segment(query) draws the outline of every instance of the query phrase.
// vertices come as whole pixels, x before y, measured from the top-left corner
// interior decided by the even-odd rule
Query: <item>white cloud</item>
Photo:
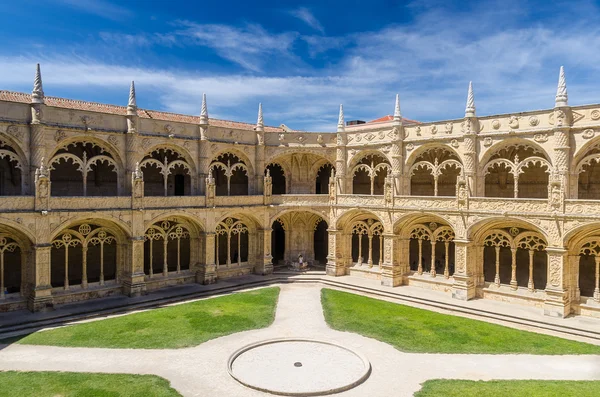
[[[339,103],[344,103],[347,119],[373,119],[392,112],[395,92],[400,92],[403,112],[406,117],[426,121],[463,117],[468,80],[473,80],[478,114],[483,115],[553,107],[559,66],[565,64],[571,105],[600,102],[600,83],[596,77],[600,69],[600,28],[590,22],[600,15],[594,8],[586,8],[586,15],[568,19],[569,24],[557,17],[548,25],[519,23],[523,11],[506,6],[492,11],[474,11],[468,14],[450,14],[437,10],[420,12],[411,25],[391,25],[375,31],[354,33],[341,37],[317,36],[301,37],[315,48],[314,57],[329,49],[341,50],[342,56],[323,67],[313,67],[300,60],[293,69],[274,58],[294,60],[295,32],[271,33],[256,24],[243,27],[178,23],[180,29],[166,36],[192,40],[194,44],[211,48],[221,56],[244,67],[242,72],[195,72],[143,66],[121,66],[118,61],[99,61],[97,57],[83,58],[49,56],[41,62],[46,93],[51,96],[53,87],[67,87],[72,92],[87,92],[83,99],[96,100],[102,92],[126,91],[130,80],[135,80],[140,92],[139,102],[144,106],[143,90],[152,90],[153,106],[169,111],[198,114],[202,91],[208,94],[210,116],[252,122],[256,119],[256,104],[263,101],[266,122],[272,125],[286,124],[293,128],[312,130],[335,130]],[[36,58],[32,56],[0,56],[0,87],[30,92]],[[115,38],[142,45],[147,42],[120,36]],[[149,42],[156,39],[151,35],[146,35]],[[503,25],[497,21],[510,21]]]
[[[297,37],[297,33],[289,32],[278,34],[272,34],[268,32],[260,25],[251,24],[244,27],[235,27],[227,25],[209,24],[198,24],[187,21],[180,21],[179,24],[182,29],[175,33],[188,38],[198,45],[205,46],[213,49],[222,57],[236,63],[249,70],[260,73],[264,64],[273,56],[280,56],[287,57],[291,56],[290,48]]]
[[[289,11],[291,15],[299,19],[305,23],[312,28],[324,34],[325,30],[319,21],[313,14],[310,10],[304,7],[300,7]]]
[[[87,13],[96,15],[107,19],[116,20],[120,20],[133,14],[129,9],[116,5],[104,0],[55,0],[55,2],[74,8]]]

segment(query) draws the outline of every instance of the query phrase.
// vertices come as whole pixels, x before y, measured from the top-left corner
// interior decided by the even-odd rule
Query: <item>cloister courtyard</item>
[[[284,273],[286,283],[274,280],[266,287],[236,286],[240,291],[224,294],[209,290],[210,298],[184,299],[174,303],[158,303],[156,307],[97,315],[85,320],[56,322],[61,326],[47,326],[37,331],[14,332],[0,343],[0,396],[111,395],[136,396],[259,396],[271,394],[298,395],[320,395],[335,392],[345,396],[475,396],[480,394],[527,396],[593,396],[600,392],[600,339],[597,333],[597,322],[583,324],[567,319],[552,319],[555,326],[566,326],[562,331],[553,331],[532,312],[524,314],[538,326],[475,316],[454,308],[435,307],[425,294],[420,302],[410,302],[399,296],[380,296],[360,289],[374,285],[357,277],[340,286],[326,285],[330,279],[316,271],[298,275]],[[579,327],[596,333],[595,337],[570,334],[565,329]],[[312,344],[326,345],[311,349]]]
[[[464,118],[426,123],[403,118],[397,94],[390,115],[371,121],[346,121],[343,106],[338,107],[336,132],[306,132],[265,125],[263,107],[259,104],[256,124],[210,118],[207,96],[202,94],[199,117],[137,108],[136,85],[131,81],[126,107],[45,96],[40,64],[36,66],[32,93],[0,92],[0,395],[166,395],[202,396],[319,395],[337,393],[350,396],[597,395],[600,391],[600,141],[600,105],[569,106],[565,70],[560,67],[553,109],[477,117],[473,84],[467,84]]]

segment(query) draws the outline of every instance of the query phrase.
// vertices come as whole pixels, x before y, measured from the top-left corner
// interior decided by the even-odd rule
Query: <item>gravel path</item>
[[[243,332],[215,339],[193,348],[170,350],[75,348],[18,345],[0,346],[0,370],[99,372],[112,373],[153,374],[163,377],[172,382],[172,386],[185,396],[266,396],[267,394],[247,388],[231,378],[227,371],[227,362],[231,353],[246,345],[268,339],[288,337],[312,338],[336,343],[361,353],[368,358],[372,366],[372,373],[364,383],[351,390],[338,394],[345,396],[411,396],[425,380],[437,378],[482,380],[499,379],[600,380],[600,356],[475,355],[461,354],[405,354],[384,343],[354,334],[332,330],[325,324],[320,301],[321,286],[301,284],[282,285],[274,323],[267,329]]]

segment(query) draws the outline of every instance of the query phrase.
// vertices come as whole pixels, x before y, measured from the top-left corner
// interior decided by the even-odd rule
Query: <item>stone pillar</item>
[[[544,314],[550,316],[563,318],[569,315],[571,310],[569,293],[568,260],[568,251],[561,247],[547,247],[546,250],[548,257],[548,272],[546,288],[546,299],[544,303]]]
[[[130,297],[136,297],[144,294],[146,290],[144,268],[144,236],[137,236],[130,238],[131,244],[129,250],[129,254],[127,257],[127,263],[125,264],[123,280],[123,293]]]
[[[34,260],[33,259],[32,289],[28,301],[28,309],[33,312],[44,311],[53,309],[53,302],[51,280],[51,243],[38,244],[33,246],[32,252]]]
[[[213,232],[208,232],[204,234],[204,240],[205,244],[204,255],[202,262],[196,272],[196,282],[202,284],[211,284],[217,282],[217,275],[215,257],[215,242],[216,234]]]
[[[403,189],[402,179],[403,167],[403,156],[401,150],[403,140],[404,130],[401,124],[394,127],[393,132],[393,138],[391,146],[391,151],[390,155],[391,159],[391,167],[392,169],[391,176],[393,179],[393,184],[394,188],[393,191],[394,195],[400,195],[404,194]]]
[[[336,188],[337,194],[342,194],[346,193],[346,134],[343,130],[337,133],[336,160],[336,170],[335,174],[336,178]]]
[[[569,106],[565,107],[556,107],[554,110],[554,126],[553,130],[554,134],[554,170],[559,176],[559,181],[563,191],[564,196],[569,197],[569,179],[570,147],[570,121],[572,118],[572,113]]]
[[[452,293],[453,298],[461,300],[468,300],[474,298],[476,294],[475,274],[476,272],[476,260],[477,256],[475,251],[476,249],[475,245],[469,240],[459,240],[455,239],[455,266],[454,281]]]
[[[342,243],[343,236],[341,231],[333,229],[328,229],[328,253],[326,269],[326,274],[330,276],[340,276],[345,275],[345,269],[343,257],[343,241]]]
[[[254,269],[255,274],[264,275],[268,275],[273,273],[273,268],[271,250],[271,235],[272,229],[266,229],[262,230],[257,230],[258,238],[259,238],[257,263]]]
[[[394,287],[402,284],[402,278],[403,274],[402,269],[398,261],[394,257],[396,241],[397,237],[391,233],[383,234],[384,240],[383,244],[384,246],[384,250],[381,283],[384,286]]]
[[[45,106],[44,104],[37,103],[31,105],[32,119],[30,129],[30,175],[34,174],[35,170],[39,168],[42,164],[46,155],[45,131],[45,127],[42,121],[43,113]]]
[[[476,177],[477,163],[476,138],[476,134],[471,130],[475,123],[477,126],[477,119],[466,118],[464,123],[468,124],[469,128],[465,133],[463,142],[464,142],[464,161],[463,165],[464,167],[463,171],[466,182],[466,186],[469,196],[475,196],[477,193],[477,175]]]
[[[126,151],[125,155],[126,159],[126,175],[130,175],[136,170],[137,156],[137,152],[139,149],[140,140],[138,134],[138,128],[139,118],[137,112],[137,107],[134,105],[128,105],[127,112],[127,124],[128,128],[126,136]],[[131,193],[132,186],[130,178],[125,178],[126,188],[126,192]]]
[[[255,149],[255,161],[256,165],[255,172],[257,184],[257,190],[256,194],[263,194],[264,190],[265,168],[265,152],[264,135],[264,131],[257,131],[257,143]]]
[[[210,155],[210,143],[207,138],[209,127],[207,123],[206,125],[200,125],[199,128],[198,153],[198,157],[199,195],[203,195],[206,194],[206,179],[208,176],[210,165],[211,160]]]

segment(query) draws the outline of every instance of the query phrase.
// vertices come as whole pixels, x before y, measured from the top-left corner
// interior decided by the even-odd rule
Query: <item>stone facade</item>
[[[389,121],[346,126],[341,107],[337,133],[302,132],[264,126],[261,106],[256,125],[210,119],[205,96],[199,117],[137,109],[133,83],[127,106],[106,105],[44,96],[39,67],[32,95],[0,90],[0,311],[24,309],[45,310],[57,304],[117,294],[135,296],[169,285],[185,283],[214,283],[220,279],[253,273],[270,274],[275,266],[296,261],[299,255],[314,265],[323,265],[330,276],[357,275],[377,279],[385,286],[413,285],[445,292],[458,299],[482,298],[538,306],[551,316],[582,315],[600,317],[600,136],[600,105],[570,107],[562,68],[554,108],[514,114],[477,117],[472,86],[468,90],[465,118],[431,123],[408,122],[401,116],[399,98]]]

